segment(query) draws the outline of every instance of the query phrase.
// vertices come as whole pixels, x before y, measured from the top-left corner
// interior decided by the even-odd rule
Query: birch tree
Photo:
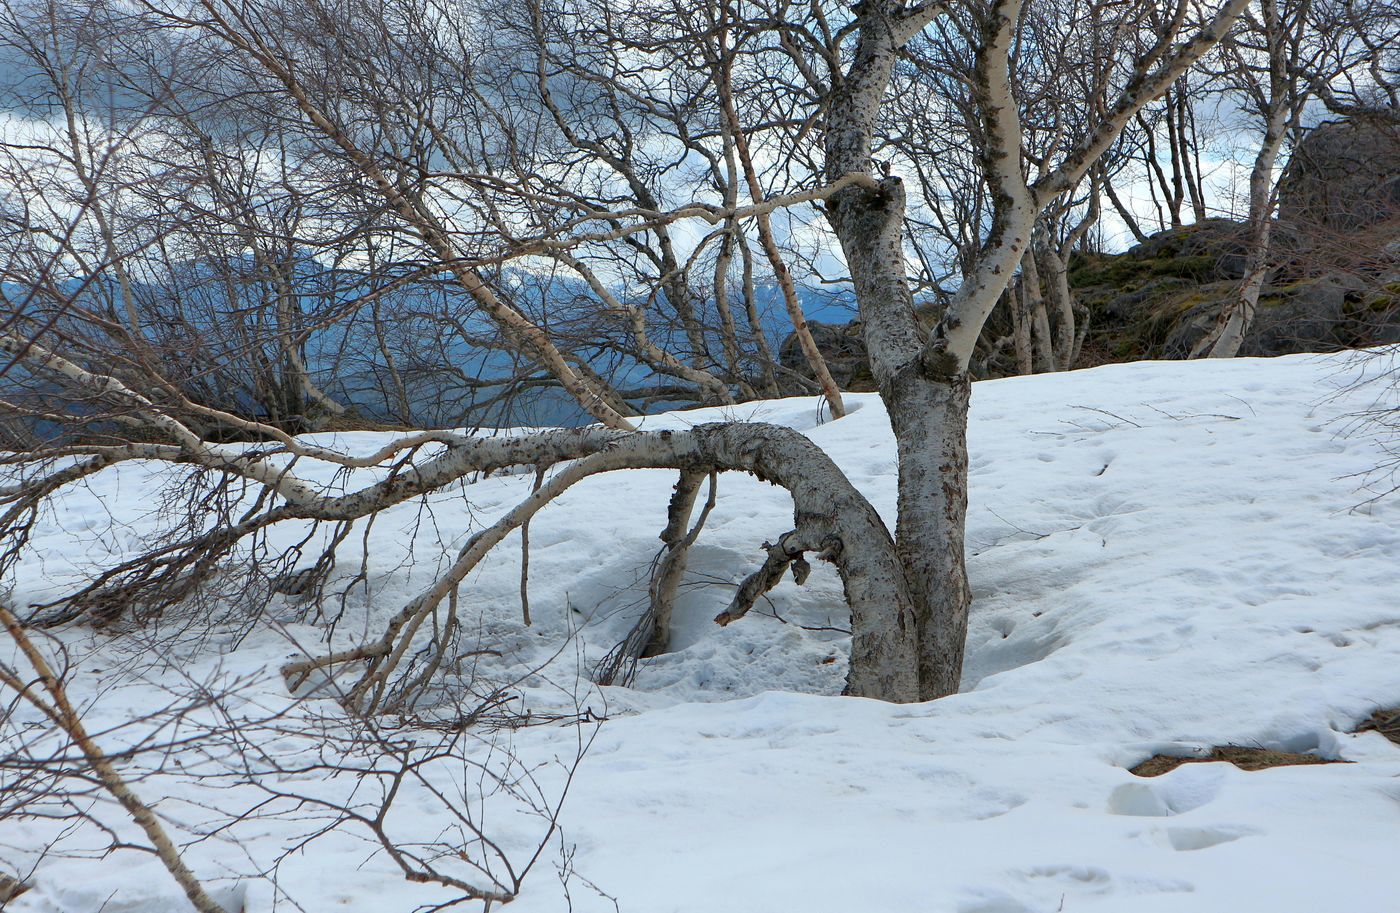
[[[426,430],[396,436],[371,455],[353,455],[297,438],[274,426],[192,401],[171,384],[126,382],[97,363],[15,330],[0,338],[0,351],[102,407],[69,420],[141,427],[143,434],[100,443],[78,437],[24,462],[20,478],[1,489],[8,526],[18,525],[56,492],[124,460],[176,463],[246,488],[254,497],[160,552],[104,573],[87,595],[118,591],[128,606],[220,559],[274,524],[314,522],[348,529],[387,508],[483,472],[529,466],[542,480],[528,498],[467,541],[441,576],[393,614],[378,637],[347,651],[291,662],[290,678],[357,669],[346,703],[365,713],[402,708],[422,679],[407,660],[481,560],[561,493],[596,473],[658,467],[679,473],[660,570],[674,580],[704,519],[690,520],[700,482],[714,473],[741,472],[778,484],[793,496],[793,528],[771,535],[764,558],[717,621],[735,623],[788,571],[803,581],[811,556],[835,565],[852,613],[849,694],[895,701],[929,700],[958,690],[970,598],[963,548],[967,494],[970,369],[983,327],[1026,256],[1046,211],[1083,184],[1126,127],[1222,38],[1248,1],[1119,4],[1102,13],[1117,34],[1074,121],[1064,119],[1044,146],[1028,146],[1029,120],[1047,112],[1019,94],[1020,75],[1038,49],[1026,33],[1026,1],[865,0],[853,7],[729,0],[708,5],[699,24],[690,5],[560,3],[547,9],[628,50],[622,76],[614,59],[573,56],[571,78],[609,87],[594,99],[623,98],[645,110],[652,94],[683,93],[714,121],[697,118],[692,145],[709,150],[723,181],[692,187],[692,200],[652,206],[633,189],[610,193],[631,166],[598,156],[584,136],[566,142],[591,154],[574,172],[537,154],[541,123],[558,122],[532,81],[536,108],[499,97],[439,92],[442,85],[470,85],[475,62],[491,52],[492,21],[475,7],[421,0],[376,5],[200,0],[192,4],[119,12],[214,54],[221,90],[254,99],[300,141],[296,156],[343,177],[338,193],[358,199],[439,274],[467,292],[509,345],[542,368],[600,424],[589,428],[509,437]],[[821,449],[795,430],[729,421],[670,432],[635,431],[621,404],[551,330],[501,294],[491,272],[507,263],[588,262],[644,233],[707,225],[731,252],[757,237],[756,263],[768,262],[787,294],[777,214],[819,211],[848,272],[873,373],[897,441],[898,495],[893,531]],[[907,193],[887,108],[901,61],[917,39],[938,30],[969,64],[968,110],[981,134],[976,165],[987,188],[986,224],[967,247],[961,283],[927,315],[917,312],[911,280]],[[315,483],[317,464],[332,468],[381,467],[379,480],[343,492]],[[673,368],[715,374],[726,362],[690,349]],[[200,433],[196,418],[239,430],[246,443],[219,442]],[[697,78],[706,91],[668,82],[687,48],[701,64],[675,78]],[[603,273],[593,288],[607,313],[634,322],[626,301],[608,302]],[[454,53],[425,56],[445,43]]]
[[[1310,46],[1309,1],[1259,0],[1257,8],[1248,7],[1231,35],[1221,46],[1227,60],[1224,77],[1236,85],[1252,115],[1262,122],[1263,128],[1249,178],[1245,269],[1238,291],[1226,302],[1213,330],[1193,348],[1193,355],[1207,354],[1211,357],[1235,357],[1252,323],[1270,264],[1270,244],[1276,200],[1276,169],[1286,141],[1296,134],[1310,93],[1300,78],[1304,58],[1318,49]]]
[[[1232,357],[1238,353],[1257,313],[1260,294],[1270,272],[1275,208],[1286,146],[1298,138],[1304,117],[1319,94],[1337,101],[1338,93],[1329,87],[1354,82],[1361,71],[1380,78],[1371,92],[1373,98],[1385,92],[1384,68],[1387,55],[1376,44],[1377,35],[1395,30],[1395,17],[1348,5],[1339,8],[1306,0],[1258,0],[1257,4],[1247,7],[1229,36],[1221,43],[1219,83],[1229,87],[1260,130],[1257,150],[1248,177],[1246,229],[1246,262],[1238,290],[1225,304],[1213,330],[1193,348],[1193,356]],[[1358,30],[1354,24],[1362,19],[1368,24]]]

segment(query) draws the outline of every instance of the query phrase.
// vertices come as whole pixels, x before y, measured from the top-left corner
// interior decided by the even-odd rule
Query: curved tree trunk
[[[851,612],[852,648],[847,694],[899,702],[916,701],[928,694],[919,681],[917,636],[923,609],[916,603],[905,568],[927,537],[913,540],[908,555],[902,554],[876,510],[820,447],[793,429],[760,423],[717,423],[676,431],[626,433],[598,428],[550,432],[518,438],[459,439],[440,456],[392,478],[342,496],[310,496],[278,510],[256,529],[281,519],[351,520],[369,515],[475,472],[511,465],[551,466],[575,460],[493,525],[470,538],[449,570],[393,617],[380,639],[345,654],[292,664],[283,671],[295,676],[345,660],[369,660],[370,670],[351,693],[351,703],[360,709],[375,710],[388,692],[388,674],[420,625],[497,544],[570,486],[596,473],[643,468],[678,469],[688,474],[727,471],[745,472],[789,490],[794,502],[794,529],[779,540],[792,562],[809,552],[837,567]],[[901,490],[917,495],[917,488],[901,479]],[[926,579],[936,579],[936,563]]]

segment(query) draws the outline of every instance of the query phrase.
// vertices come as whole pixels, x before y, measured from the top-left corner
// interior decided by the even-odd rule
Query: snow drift
[[[720,478],[718,503],[693,553],[670,654],[643,661],[632,689],[591,687],[586,674],[637,616],[674,472],[629,471],[586,480],[538,516],[531,531],[530,628],[520,622],[518,533],[468,581],[462,607],[500,656],[482,660],[536,713],[584,706],[606,717],[574,779],[553,849],[510,908],[522,911],[889,911],[971,913],[1231,911],[1386,913],[1397,903],[1375,876],[1390,869],[1400,832],[1400,747],[1354,728],[1377,707],[1400,705],[1400,497],[1374,499],[1368,483],[1386,453],[1356,412],[1395,402],[1386,384],[1363,384],[1383,354],[1141,364],[976,384],[973,395],[968,556],[975,599],[962,694],[929,704],[900,706],[843,698],[846,616],[835,572],[818,567],[804,588],[785,582],[746,619],[721,629],[710,621],[760,559],[759,544],[791,526],[786,492],[738,475]],[[64,631],[94,732],[139,716],[171,681],[237,677],[249,708],[293,707],[277,668],[292,651],[317,647],[326,632],[295,599],[278,597],[260,610],[273,623],[180,645],[178,669],[168,655],[133,658],[129,643],[77,630]],[[363,840],[323,839],[281,860],[274,879],[256,878],[303,836],[294,819],[225,830],[188,848],[192,868],[258,913],[294,903],[309,911],[408,911],[446,898],[438,889],[410,884]],[[342,559],[340,584],[350,586],[335,642],[365,635],[431,577],[443,553],[520,500],[531,478],[486,478],[389,511]],[[62,595],[100,560],[133,551],[154,520],[150,471],[126,465],[73,492],[34,530],[34,552],[10,583],[21,606]],[[32,873],[33,889],[9,904],[16,913],[186,910],[178,889],[152,859],[126,850],[95,860],[39,852],[60,830],[43,821],[0,821],[0,871]],[[850,395],[852,415],[823,424],[812,398],[651,417],[648,430],[737,416],[791,425],[821,445],[888,519],[894,507],[894,442],[877,396]],[[205,778],[211,759],[192,746],[182,764],[153,781],[161,813],[189,840],[209,829],[212,805],[234,803],[244,786]],[[1190,764],[1153,780],[1126,769],[1156,753],[1188,754],[1226,743],[1312,753],[1353,763],[1245,772],[1224,764]],[[559,792],[580,732],[557,725],[515,732],[510,745],[547,792]],[[493,832],[524,847],[538,824],[509,814],[493,819]],[[327,443],[372,450],[376,434],[320,436]],[[442,828],[424,795],[419,826]],[[289,738],[288,756],[316,748]],[[75,854],[92,835],[65,836]]]

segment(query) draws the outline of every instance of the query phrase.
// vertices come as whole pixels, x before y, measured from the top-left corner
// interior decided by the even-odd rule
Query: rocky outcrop
[[[1400,125],[1393,121],[1362,118],[1321,124],[1309,132],[1294,151],[1279,187],[1279,222],[1293,226],[1324,229],[1330,232],[1353,232],[1400,218]]]
[[[1271,273],[1261,294],[1256,318],[1241,347],[1241,355],[1273,355],[1400,342],[1400,128],[1394,121],[1350,120],[1322,124],[1310,131],[1295,151],[1279,188],[1279,215],[1271,236]],[[1071,274],[1071,282],[1094,316],[1089,347],[1093,361],[1186,357],[1214,325],[1224,303],[1237,292],[1245,267],[1245,225],[1217,218],[1159,234],[1121,255],[1081,257]]]
[[[1079,299],[1091,309],[1091,327],[1084,365],[1147,358],[1184,358],[1212,328],[1225,302],[1236,292],[1244,270],[1243,247],[1244,225],[1221,219],[1162,233],[1121,255],[1088,255],[1075,261],[1070,279]],[[1275,245],[1277,263],[1261,293],[1257,316],[1241,347],[1240,355],[1264,356],[1330,350],[1400,341],[1400,285],[1369,248],[1360,256],[1322,261],[1306,250],[1287,226],[1279,225]]]
[[[1396,341],[1400,323],[1395,318],[1394,297],[1383,313],[1374,313],[1368,306],[1370,295],[1366,285],[1355,276],[1344,273],[1330,273],[1292,283],[1267,285],[1261,293],[1258,312],[1238,354],[1263,356],[1302,352],[1326,351]],[[1220,299],[1196,304],[1179,317],[1163,346],[1165,357],[1184,357],[1213,329],[1220,310]],[[1220,290],[1227,295],[1232,288]]]
[[[1212,220],[1162,233],[1123,254],[1078,256],[1071,264],[1070,282],[1076,296],[1090,310],[1090,331],[1078,367],[1133,360],[1185,358],[1214,325],[1225,302],[1237,292],[1244,269],[1244,225],[1226,220]],[[1311,251],[1299,254],[1299,242],[1280,225],[1278,263],[1261,292],[1258,311],[1239,353],[1245,356],[1268,356],[1400,343],[1400,240],[1377,253],[1370,245],[1355,248],[1363,253],[1341,262],[1321,260]],[[833,324],[808,322],[839,387],[850,392],[874,390],[859,323]],[[789,335],[781,349],[781,363],[794,374],[811,376],[795,337]],[[791,393],[810,392],[796,384],[787,384]]]
[[[854,320],[845,324],[834,324],[809,320],[807,325],[819,350],[822,354],[833,379],[841,390],[853,392],[869,392],[875,389],[859,320]],[[811,380],[812,373],[796,336],[790,333],[782,343],[779,354],[779,363],[793,374]],[[785,391],[791,394],[811,392],[800,385],[789,382],[784,383]]]

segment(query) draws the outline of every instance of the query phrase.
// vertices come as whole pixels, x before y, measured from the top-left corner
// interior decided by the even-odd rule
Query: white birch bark
[[[1301,105],[1308,93],[1298,91],[1296,66],[1289,53],[1290,42],[1280,12],[1278,0],[1261,0],[1259,25],[1268,55],[1268,85],[1251,85],[1252,93],[1265,104],[1265,128],[1249,179],[1248,247],[1244,275],[1237,293],[1227,302],[1213,331],[1197,348],[1196,355],[1208,348],[1209,358],[1229,358],[1237,355],[1257,313],[1259,297],[1269,271],[1270,245],[1276,196],[1275,168],[1284,143],[1301,110]],[[1250,74],[1249,66],[1241,62],[1243,73]]]

